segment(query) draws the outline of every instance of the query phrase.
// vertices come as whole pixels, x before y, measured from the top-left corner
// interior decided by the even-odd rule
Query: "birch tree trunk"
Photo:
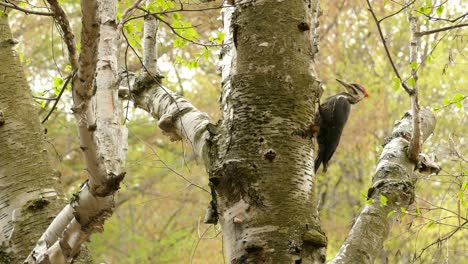
[[[326,238],[321,229],[316,207],[315,178],[313,171],[313,141],[302,133],[314,122],[316,103],[321,93],[320,84],[313,70],[315,50],[311,40],[315,39],[315,20],[318,10],[318,1],[236,1],[236,6],[226,10],[224,17],[225,29],[232,38],[227,40],[228,45],[223,49],[223,63],[221,107],[223,112],[220,134],[216,136],[217,156],[212,165],[210,179],[216,190],[219,216],[223,231],[226,259],[230,263],[322,263],[325,259]]]
[[[225,45],[222,51],[222,84],[221,107],[224,119],[216,126],[209,123],[209,119],[181,97],[155,83],[151,87],[140,77],[131,90],[136,105],[146,110],[159,120],[158,126],[174,140],[183,139],[188,141],[199,156],[203,157],[210,176],[214,199],[210,210],[219,217],[213,217],[210,221],[219,219],[222,226],[227,263],[321,263],[325,261],[326,238],[321,229],[316,207],[315,180],[313,173],[313,142],[308,129],[314,121],[316,103],[321,93],[320,83],[315,75],[313,58],[317,51],[316,21],[318,16],[318,1],[236,1],[235,6],[224,8]],[[124,79],[120,85],[134,82]]]
[[[0,263],[22,263],[29,253],[35,242],[50,223],[64,203],[63,196],[60,200],[59,172],[53,170],[44,141],[44,130],[40,125],[38,113],[32,103],[32,97],[18,57],[13,48],[15,44],[8,23],[6,14],[0,15],[0,57],[2,61],[0,65],[0,216],[1,231],[0,236]]]

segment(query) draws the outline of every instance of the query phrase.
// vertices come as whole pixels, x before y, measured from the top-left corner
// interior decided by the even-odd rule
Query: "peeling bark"
[[[78,76],[73,83],[73,95],[75,116],[77,120],[81,147],[86,161],[89,178],[82,186],[81,190],[71,199],[70,204],[65,207],[55,219],[40,239],[32,253],[27,259],[27,263],[67,263],[73,261],[79,252],[83,243],[88,239],[92,232],[102,231],[104,222],[112,213],[114,208],[114,201],[113,197],[125,175],[124,167],[126,158],[127,144],[127,130],[122,124],[122,108],[118,98],[117,73],[117,63],[116,4],[114,0],[99,1],[99,10],[95,1],[82,1],[83,15],[83,27],[82,50],[79,61],[80,65]],[[98,21],[97,12],[100,16]]]
[[[119,84],[124,87],[131,83],[130,89],[132,93],[132,97],[135,105],[151,114],[155,119],[159,120],[158,125],[167,136],[173,141],[179,140],[183,139],[191,145],[196,155],[200,157],[207,157],[209,148],[205,148],[207,141],[210,137],[210,120],[207,114],[200,111],[184,98],[162,86],[158,83],[151,82],[149,86],[145,81],[141,80],[140,81],[128,80],[129,76],[124,73],[125,77]]]
[[[373,180],[373,184],[368,193],[368,198],[373,203],[365,205],[336,257],[329,264],[362,263],[373,263],[378,256],[389,233],[392,225],[402,208],[407,208],[414,200],[414,186],[416,179],[412,178],[416,165],[413,161],[409,159],[407,151],[412,134],[413,115],[409,112],[405,114],[402,120],[396,123],[391,137],[382,152]],[[423,142],[431,135],[435,127],[436,120],[434,114],[428,109],[424,108],[420,110],[421,126],[421,138]],[[380,202],[380,196],[385,196],[387,200],[386,206]]]

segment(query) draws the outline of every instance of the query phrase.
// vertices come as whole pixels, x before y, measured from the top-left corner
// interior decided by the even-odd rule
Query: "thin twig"
[[[51,115],[55,109],[62,95],[71,79],[72,79],[75,77],[77,70],[75,70],[68,76],[67,76],[64,84],[60,92],[55,100],[54,104],[49,112],[46,116],[41,122],[41,124],[44,124],[48,119]]]
[[[468,16],[468,13],[463,14],[458,17],[457,17],[453,19],[439,18],[428,15],[418,10],[414,10],[417,12],[421,14],[427,18],[431,21],[443,21],[453,23],[457,22],[458,20],[462,20],[466,17]]]
[[[379,23],[385,20],[398,14],[413,4],[416,0],[414,0],[412,1],[406,5],[404,6],[396,12],[386,16],[378,20]]]
[[[423,254],[426,250],[434,245],[446,240],[450,238],[460,230],[462,229],[466,229],[465,225],[467,225],[468,223],[468,221],[465,221],[463,224],[457,227],[453,230],[444,235],[442,238],[439,238],[435,241],[423,248],[419,254],[413,258],[413,263],[418,259],[420,259]]]
[[[417,36],[423,36],[432,34],[449,30],[457,28],[465,27],[468,26],[468,23],[462,23],[464,24],[459,24],[451,26],[444,27],[437,29],[425,31],[419,32],[416,33]]]
[[[378,31],[380,37],[386,53],[391,65],[393,70],[395,74],[398,78],[399,79],[402,86],[407,93],[411,95],[414,91],[409,88],[404,82],[397,69],[387,46],[385,38],[383,35],[379,20],[376,15],[369,1],[370,0],[366,0],[367,3],[369,8],[368,10],[370,11],[375,22],[377,27]]]
[[[42,100],[51,101],[58,100],[58,97],[53,98],[49,98],[36,96],[31,96],[35,99]]]
[[[79,66],[76,46],[73,32],[69,21],[67,16],[65,12],[59,4],[57,0],[46,0],[50,5],[50,7],[54,14],[54,18],[56,22],[60,27],[63,33],[63,39],[67,47],[69,57],[69,61],[72,69],[74,72]]]
[[[139,6],[143,0],[136,0],[132,5],[125,10],[124,11],[122,14],[121,18],[117,27],[117,32],[120,32],[122,29],[124,25],[127,21],[127,18],[130,16],[131,12]]]
[[[206,47],[219,47],[224,45],[226,44],[207,44],[195,41],[185,37],[178,33],[175,28],[172,27],[168,22],[164,20],[160,17],[156,15],[153,15],[156,19],[160,21],[164,24],[177,36],[193,44]]]
[[[55,14],[54,13],[46,12],[35,11],[23,8],[13,3],[1,2],[0,0],[0,6],[4,6],[9,8],[24,12],[26,14],[31,14],[43,16],[55,16]]]

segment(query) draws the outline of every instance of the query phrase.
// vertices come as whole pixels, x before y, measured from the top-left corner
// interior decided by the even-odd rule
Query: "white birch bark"
[[[1,60],[0,69],[0,228],[0,263],[21,263],[28,255],[36,240],[50,223],[50,216],[54,216],[63,205],[63,196],[60,192],[61,188],[58,179],[59,173],[53,170],[45,144],[45,136],[39,121],[37,110],[32,103],[31,91],[28,86],[20,60],[14,47],[17,42],[13,39],[8,23],[6,14],[0,14],[0,56]]]
[[[158,75],[157,68],[157,34],[159,22],[155,17],[151,16],[144,17],[144,23],[143,28],[144,26],[143,39],[143,64],[144,66],[142,70],[142,79],[146,80],[154,78]],[[151,4],[152,0],[147,0],[146,2],[147,8]]]
[[[81,246],[89,237],[92,232],[101,231],[105,220],[111,215],[114,207],[113,196],[125,174],[124,167],[127,148],[127,130],[122,124],[122,112],[121,105],[118,100],[117,78],[116,15],[116,4],[114,0],[99,1],[99,9],[95,1],[82,1],[83,20],[82,41],[82,50],[79,61],[80,65],[78,76],[73,83],[74,95],[74,109],[79,128],[80,142],[86,161],[89,178],[82,186],[80,191],[60,213],[46,231],[38,242],[36,247],[28,258],[26,263],[71,263],[79,252]]]

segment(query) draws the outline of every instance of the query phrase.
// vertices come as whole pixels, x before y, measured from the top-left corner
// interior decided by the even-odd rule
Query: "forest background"
[[[103,233],[93,235],[88,246],[96,263],[223,263],[221,228],[203,223],[206,208],[211,198],[205,169],[183,142],[170,142],[148,119],[148,115],[135,109],[130,102],[128,109],[129,146],[127,165],[127,175],[116,198],[116,212],[106,223]],[[371,96],[353,109],[341,142],[327,173],[319,175],[320,214],[323,228],[328,237],[328,256],[333,257],[337,253],[355,218],[366,201],[367,190],[386,137],[390,135],[393,124],[409,106],[408,95],[394,82],[394,74],[377,33],[375,24],[363,1],[357,0],[347,1],[322,1],[319,33],[320,37],[317,69],[325,90],[322,99],[341,91],[334,78],[359,83],[366,87]],[[395,225],[378,262],[407,263],[420,256],[418,263],[465,263],[468,259],[467,223],[468,147],[467,141],[468,51],[467,28],[459,28],[423,37],[421,52],[422,63],[418,69],[421,105],[430,107],[436,112],[438,123],[433,135],[425,144],[425,153],[435,153],[443,170],[437,175],[420,175],[416,187],[417,199]],[[204,4],[191,2],[192,9],[208,9],[195,12],[183,12],[167,15],[167,20],[174,27],[192,28],[193,32],[184,32],[194,42],[181,40],[169,27],[160,24],[158,35],[158,66],[164,78],[163,85],[182,95],[216,121],[220,116],[218,101],[221,87],[218,67],[219,45],[197,45],[193,42],[220,43],[223,38],[219,2]],[[48,114],[53,102],[40,98],[56,96],[60,91],[67,66],[66,49],[52,19],[11,11],[10,20],[14,37],[20,41],[17,48],[42,118]],[[55,111],[45,124],[50,147],[68,197],[79,189],[80,184],[87,178],[76,132],[76,125],[70,110],[71,94],[65,92]],[[410,31],[405,11],[382,22],[382,28],[397,67],[408,74],[412,66],[408,64]],[[439,18],[456,18],[468,11],[468,2],[456,1],[420,1],[420,22],[423,29],[439,28],[451,24]],[[124,28],[129,43],[138,54],[141,50],[142,19],[128,22]],[[374,8],[378,16],[383,17],[400,8],[397,1],[376,1]],[[68,13],[73,27],[79,25],[79,1],[59,1]],[[133,51],[128,51],[128,70],[139,69],[140,63]],[[163,9],[170,9],[175,5],[173,1],[154,1]],[[121,0],[119,10],[124,10],[131,2]]]

